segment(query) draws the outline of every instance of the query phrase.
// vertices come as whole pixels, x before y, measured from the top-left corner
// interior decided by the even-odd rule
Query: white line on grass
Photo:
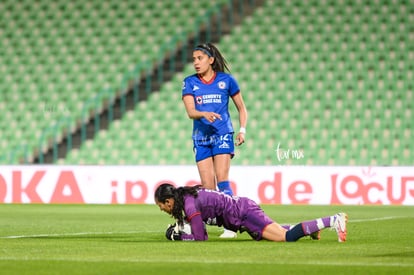
[[[126,234],[149,233],[159,233],[163,231],[127,231],[125,232],[85,232],[54,234],[44,234],[26,235],[4,236],[0,236],[0,239],[8,239],[31,238],[37,238],[58,237],[71,237],[75,236],[96,235],[103,235]],[[388,216],[390,217],[385,217],[366,219],[362,219],[354,220],[350,219],[349,222],[353,223],[370,222],[383,220],[402,219],[407,218],[411,218],[413,217],[405,216]]]
[[[251,261],[244,259],[231,259],[227,258],[223,259],[185,259],[181,258],[163,258],[161,262],[165,263],[201,264],[248,264],[255,263],[253,264],[286,265],[298,265],[321,266],[358,266],[365,267],[369,266],[374,267],[414,267],[414,263],[407,263],[395,262],[391,263],[381,262],[374,262],[370,263],[365,261],[359,262],[326,262],[318,261],[300,262],[278,263],[274,261],[257,261],[257,259]],[[28,258],[10,257],[6,256],[4,257],[0,257],[0,261],[22,261],[20,260],[40,261],[73,262],[103,262],[107,260],[92,258],[58,258],[60,257],[50,258],[32,257]],[[128,258],[126,259],[117,259],[112,261],[123,263],[160,263],[160,258]]]
[[[3,239],[10,239],[29,238],[36,238],[57,237],[70,237],[77,236],[98,235],[106,235],[123,234],[127,234],[148,233],[159,233],[162,231],[126,231],[124,232],[79,232],[71,233],[51,234],[43,234],[25,235],[5,236],[1,236],[0,238]]]
[[[364,219],[353,220],[349,220],[349,222],[356,223],[366,222],[379,221],[386,220],[401,219],[412,218],[414,217],[404,216],[391,216],[389,217],[382,217],[378,218]]]

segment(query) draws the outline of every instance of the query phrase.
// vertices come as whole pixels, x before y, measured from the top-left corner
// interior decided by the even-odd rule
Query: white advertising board
[[[248,197],[261,204],[307,204],[328,205],[332,204],[361,205],[379,204],[384,205],[414,205],[414,167],[356,167],[324,166],[231,166],[230,179],[235,195]],[[152,204],[154,191],[158,185],[164,182],[168,182],[177,186],[194,185],[200,183],[196,166],[87,166],[32,165],[34,166],[0,166],[0,203],[59,203],[102,204]]]

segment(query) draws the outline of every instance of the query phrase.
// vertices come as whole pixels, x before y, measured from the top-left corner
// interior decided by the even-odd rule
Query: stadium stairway
[[[145,77],[152,74],[163,75],[162,79],[167,79],[169,70],[164,71],[164,67],[171,66],[172,62],[167,62],[170,55],[180,53],[180,48],[170,49],[162,49],[163,45],[177,33],[189,35],[183,42],[175,41],[175,45],[187,46],[187,42],[203,39],[198,32],[204,32],[209,39],[214,34],[205,27],[207,22],[212,21],[206,15],[214,17],[214,13],[207,14],[210,8],[213,12],[219,7],[230,10],[232,6],[239,6],[243,1],[218,0],[214,1],[119,1],[56,1],[52,3],[43,0],[35,2],[25,1],[1,1],[0,8],[4,12],[0,23],[3,47],[5,51],[0,55],[1,69],[5,76],[0,83],[0,91],[6,95],[0,106],[6,113],[2,120],[1,141],[2,156],[0,162],[8,164],[25,162],[48,163],[61,156],[64,151],[78,146],[82,138],[77,138],[81,127],[87,122],[88,127],[83,127],[81,136],[91,138],[95,131],[106,127],[107,122],[104,115],[109,110],[116,119],[120,116],[117,108],[113,106],[125,92],[124,81],[125,71],[131,71],[136,64],[134,58],[148,61],[149,67],[141,68]],[[160,84],[153,76],[151,81],[139,82],[133,87],[139,90],[139,95],[134,95],[133,102],[145,100],[146,96]],[[94,105],[90,100],[99,95],[99,89],[110,91],[103,97],[97,112],[85,110],[87,104]],[[127,96],[120,111],[130,108],[131,96]],[[236,22],[240,19],[238,10],[234,9],[235,13],[230,16]],[[164,61],[159,53],[167,53]],[[70,119],[64,120],[69,113]],[[226,32],[226,25],[221,30]],[[111,87],[120,86],[119,90]],[[176,70],[180,65],[174,64]]]
[[[414,161],[410,136],[414,127],[412,118],[413,86],[412,77],[413,65],[412,37],[413,1],[401,1],[398,6],[386,1],[375,2],[323,1],[276,1],[268,0],[240,25],[234,27],[231,34],[222,37],[218,44],[230,62],[235,76],[239,80],[250,116],[248,129],[248,141],[241,148],[237,148],[233,164],[264,165],[412,165]],[[172,164],[192,163],[190,134],[191,127],[179,98],[179,85],[184,76],[193,73],[189,64],[182,73],[176,75],[161,87],[160,93],[151,95],[146,105],[140,107],[147,119],[155,122],[150,133],[140,133],[138,141],[129,133],[128,126],[143,118],[138,110],[128,114],[128,119],[119,123],[116,130],[111,128],[101,138],[111,152],[99,153],[103,146],[93,142],[87,150],[80,150],[62,163],[86,163],[123,164],[127,163]],[[165,117],[159,117],[160,111],[174,118],[172,125],[161,123]],[[107,138],[117,132],[123,133],[117,138]],[[88,152],[95,152],[96,158],[89,158]],[[285,155],[277,156],[277,148]],[[231,116],[237,117],[234,107]],[[159,137],[152,134],[159,133]]]
[[[413,27],[414,1],[285,1],[267,0],[255,13],[233,28],[230,35],[223,36],[218,45],[225,53],[241,86],[249,112],[248,141],[237,153],[234,164],[269,165],[412,165],[414,161],[411,138],[414,127],[412,116],[413,98]],[[152,93],[132,109],[128,109],[123,118],[110,123],[106,129],[100,125],[106,115],[94,120],[99,122],[97,135],[87,141],[78,149],[71,150],[65,159],[59,154],[61,164],[192,164],[190,132],[191,123],[187,119],[179,97],[180,84],[183,77],[193,71],[188,64],[182,73],[169,75],[171,81],[160,81],[159,92]],[[297,160],[291,157],[279,162],[275,150],[280,145],[281,150],[303,150],[305,157]],[[171,124],[162,122],[166,118],[174,118]],[[181,46],[187,49],[195,44],[191,42]],[[165,70],[154,70],[154,77]],[[18,107],[21,111],[26,106],[20,103]],[[168,67],[172,64],[165,61],[163,67]],[[140,91],[145,89],[147,83],[143,83]],[[11,125],[19,123],[10,118]],[[161,119],[159,109],[166,116]],[[90,131],[96,130],[93,122]],[[207,38],[210,33],[203,29]],[[236,117],[234,107],[231,114]]]
[[[89,164],[96,163],[105,164],[124,163],[128,164],[135,163],[139,164],[188,163],[188,154],[184,153],[186,157],[182,158],[183,151],[176,149],[171,152],[157,149],[161,146],[156,147],[146,143],[144,147],[130,148],[132,152],[128,149],[101,150],[104,148],[109,148],[112,144],[111,140],[118,138],[116,132],[107,131],[111,128],[116,128],[120,121],[128,120],[134,110],[139,110],[141,105],[145,105],[149,97],[157,97],[160,87],[176,76],[176,74],[184,69],[188,61],[188,49],[201,42],[205,41],[218,42],[222,35],[228,34],[234,26],[240,24],[245,17],[253,13],[254,9],[262,5],[264,1],[260,0],[249,1],[239,0],[223,0],[216,3],[224,3],[221,7],[220,17],[212,12],[210,14],[211,18],[204,19],[207,25],[201,24],[199,30],[189,36],[185,42],[166,55],[160,64],[156,64],[141,80],[125,92],[125,96],[107,104],[99,114],[95,114],[85,126],[84,135],[81,128],[70,135],[70,145],[67,137],[63,136],[61,140],[55,147],[51,146],[41,158],[35,157],[33,163],[72,163]],[[147,132],[155,127],[149,123],[137,126],[137,121],[143,120],[140,115],[130,122],[134,124],[133,131]],[[172,126],[164,123],[163,128],[171,130],[178,126],[173,123]],[[92,150],[93,154],[85,153],[84,158],[78,156],[79,152]],[[158,136],[153,139],[158,143],[164,139]],[[186,138],[181,130],[180,139]],[[151,154],[147,148],[155,148]],[[229,20],[220,20],[225,16]],[[81,146],[89,149],[80,150]],[[178,25],[187,24],[189,22],[183,22]],[[133,93],[139,91],[138,97]],[[83,142],[82,134],[87,140]],[[166,25],[171,24],[167,19]],[[182,56],[186,56],[183,63]],[[174,103],[171,108],[177,107]],[[107,133],[114,135],[108,137]],[[183,129],[188,127],[181,125]],[[129,137],[133,139],[134,135]]]

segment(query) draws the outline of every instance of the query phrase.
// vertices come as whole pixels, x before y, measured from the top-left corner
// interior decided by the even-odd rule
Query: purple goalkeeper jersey
[[[208,236],[204,224],[211,225],[222,226],[229,230],[236,231],[240,230],[243,225],[255,231],[260,231],[268,224],[274,222],[265,215],[259,206],[251,199],[243,197],[230,196],[220,192],[212,190],[200,188],[198,191],[198,195],[196,198],[190,195],[184,195],[184,211],[188,222],[190,222],[192,234],[182,234],[182,240],[207,240]],[[260,221],[252,225],[250,222],[253,214],[255,219],[260,217]]]

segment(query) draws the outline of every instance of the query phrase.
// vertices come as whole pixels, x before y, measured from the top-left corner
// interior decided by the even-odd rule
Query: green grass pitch
[[[267,214],[280,223],[292,223],[345,211],[349,214],[348,239],[346,243],[338,243],[335,231],[323,230],[321,241],[315,241],[304,238],[295,243],[275,243],[267,241],[253,241],[246,233],[238,235],[238,239],[224,240],[218,239],[221,229],[216,227],[208,227],[210,239],[206,242],[172,242],[165,239],[164,232],[171,219],[154,205],[22,205],[2,204],[0,208],[0,274],[414,274],[414,206],[286,206],[266,205],[262,206]]]

